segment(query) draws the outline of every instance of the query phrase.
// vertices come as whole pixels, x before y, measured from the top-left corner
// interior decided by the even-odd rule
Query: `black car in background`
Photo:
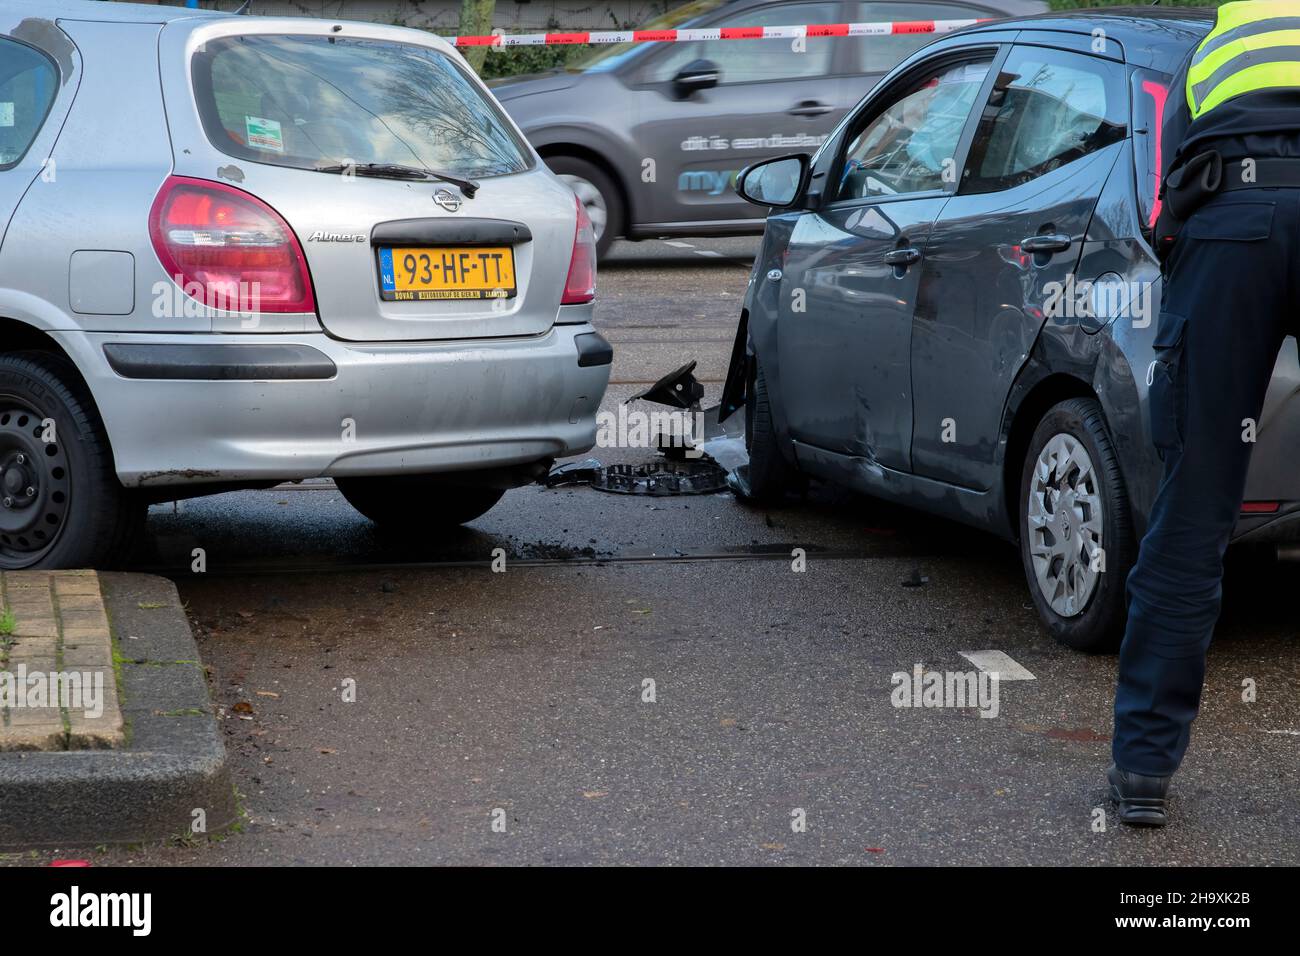
[[[737,172],[757,160],[798,150],[814,151],[844,115],[893,65],[934,38],[932,34],[898,34],[866,37],[725,40],[621,44],[595,47],[587,60],[565,71],[493,81],[493,91],[550,167],[571,184],[588,209],[602,254],[618,235],[634,239],[665,236],[734,235],[762,232],[762,213],[740,200],[733,189]],[[1047,8],[1040,0],[909,0],[905,3],[847,0],[694,0],[645,25],[645,29],[802,25],[836,23],[982,19],[1037,12]]]

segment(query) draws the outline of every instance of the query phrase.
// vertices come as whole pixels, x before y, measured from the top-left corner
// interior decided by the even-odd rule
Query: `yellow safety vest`
[[[1192,119],[1196,119],[1226,100],[1242,94],[1270,88],[1294,88],[1300,97],[1300,0],[1241,0],[1220,6],[1213,30],[1203,39],[1193,56],[1186,80],[1186,97]]]

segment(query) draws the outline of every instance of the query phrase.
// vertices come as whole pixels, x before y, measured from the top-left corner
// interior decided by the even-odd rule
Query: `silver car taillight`
[[[248,313],[292,313],[315,312],[316,308],[310,275],[304,253],[291,227],[274,209],[252,195],[221,183],[170,175],[159,192],[150,211],[149,227],[152,243],[162,265],[185,293],[214,309]]]

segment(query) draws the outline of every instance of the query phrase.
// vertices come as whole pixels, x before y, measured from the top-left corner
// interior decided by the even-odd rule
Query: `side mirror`
[[[718,66],[712,61],[705,59],[698,59],[687,64],[673,77],[672,86],[678,97],[683,99],[688,98],[696,91],[715,87],[719,81],[720,73]]]
[[[753,164],[742,171],[737,180],[736,191],[743,199],[760,206],[781,208],[793,205],[800,198],[809,164],[809,155],[800,153],[771,159]]]

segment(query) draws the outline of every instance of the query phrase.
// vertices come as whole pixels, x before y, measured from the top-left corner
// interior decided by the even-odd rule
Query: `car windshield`
[[[598,46],[586,57],[568,66],[568,72],[605,72],[615,69],[632,57],[646,50],[653,49],[656,44],[627,42],[603,46]],[[715,10],[728,0],[696,0],[675,8],[637,28],[641,30],[666,30],[686,26],[691,21]]]
[[[437,49],[392,41],[298,35],[245,35],[211,40],[193,58],[193,72],[197,103],[209,141],[223,152],[245,160],[306,169],[339,164],[385,164],[404,165],[478,178],[519,172],[530,167],[530,153],[490,99],[482,94],[466,71]]]

